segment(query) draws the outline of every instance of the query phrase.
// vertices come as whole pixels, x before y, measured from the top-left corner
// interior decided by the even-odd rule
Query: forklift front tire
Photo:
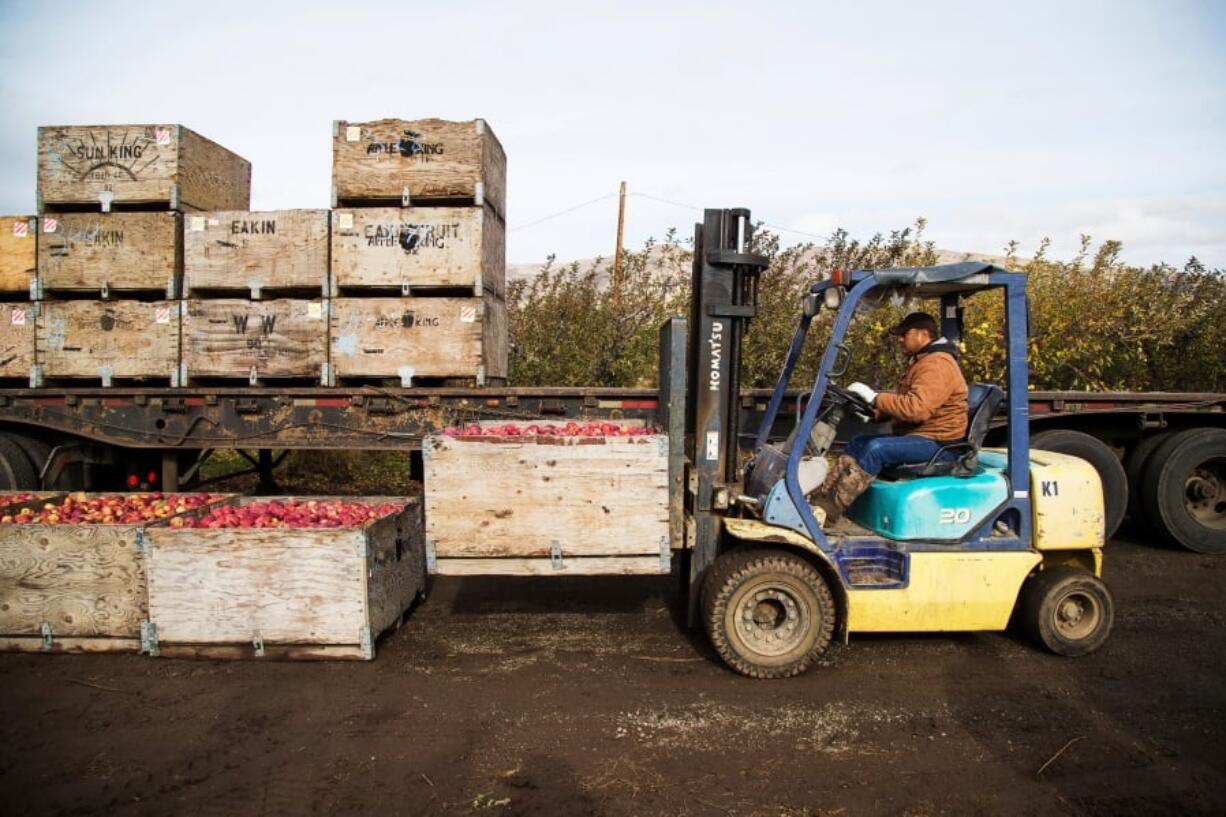
[[[1084,569],[1067,566],[1051,566],[1027,580],[1021,600],[1021,623],[1031,638],[1055,654],[1070,657],[1084,655],[1096,650],[1106,641],[1114,621],[1114,601],[1109,589],[1100,579]]]
[[[802,673],[825,651],[831,641],[835,622],[835,607],[832,594],[822,575],[803,558],[785,551],[747,548],[733,551],[719,558],[710,569],[703,585],[702,609],[705,626],[711,643],[727,665],[743,675],[763,679],[785,678]]]

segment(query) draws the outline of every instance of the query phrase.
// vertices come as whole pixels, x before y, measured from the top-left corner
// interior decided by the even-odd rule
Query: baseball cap
[[[924,312],[914,312],[909,314],[900,322],[889,330],[889,335],[901,336],[911,329],[915,328],[927,330],[935,339],[939,334],[938,324],[933,316]]]

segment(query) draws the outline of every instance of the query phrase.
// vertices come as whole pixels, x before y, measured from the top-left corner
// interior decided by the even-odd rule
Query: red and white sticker
[[[171,320],[171,308],[168,306],[157,306],[155,309],[155,324],[170,324]]]
[[[58,227],[58,221],[54,218],[44,218],[42,221],[42,229],[43,233],[53,233],[57,231]]]
[[[15,307],[12,308],[10,316],[10,321],[12,326],[24,326],[26,323],[26,309],[23,307]]]
[[[23,237],[27,237],[28,233],[28,223],[25,221],[15,221],[13,224],[13,236],[21,238]]]
[[[460,312],[460,321],[466,323],[471,323],[476,321],[476,307],[465,307],[461,307]]]
[[[168,128],[155,128],[155,144],[164,146],[169,145],[171,141],[171,130]]]

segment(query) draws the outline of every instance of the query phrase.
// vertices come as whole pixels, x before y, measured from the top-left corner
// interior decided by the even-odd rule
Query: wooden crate
[[[32,374],[35,361],[35,341],[34,334],[38,304],[32,303],[2,303],[0,307],[0,378],[17,378],[28,379]]]
[[[330,303],[330,384],[348,378],[398,378],[406,386],[421,378],[473,378],[479,386],[490,379],[506,377],[507,361],[506,306],[501,299],[488,294],[480,298],[333,298]]]
[[[408,208],[363,208],[333,211],[332,216],[332,292],[338,294],[356,288],[396,288],[404,295],[421,288],[464,288],[479,296],[487,290],[502,298],[505,294],[505,228],[502,220],[487,207],[412,207]]]
[[[81,213],[46,215],[41,218],[38,246],[38,298],[48,293],[92,292],[107,297],[115,293],[160,292],[168,298],[177,298],[180,287],[183,255],[180,215],[169,212]]]
[[[484,120],[457,122],[435,119],[412,120],[385,119],[371,122],[333,122],[333,207],[344,204],[399,201],[403,206],[424,203],[487,203],[505,219],[506,159],[502,146]]]
[[[43,381],[59,379],[97,379],[109,386],[114,379],[169,379],[171,385],[180,385],[179,360],[181,302],[93,301],[48,301],[40,304],[36,328],[34,385],[41,385]]]
[[[344,497],[345,501],[402,503],[405,510],[355,528],[290,529],[286,528],[190,529],[160,525],[147,529],[149,608],[161,655],[177,657],[241,658],[256,657],[373,659],[375,638],[398,621],[425,587],[420,499],[377,497]],[[238,505],[258,501],[253,498],[239,498]]]
[[[86,126],[47,126],[38,128],[38,205],[40,213],[86,205],[106,210],[113,206],[154,206],[183,211],[244,210],[249,208],[251,164],[228,150],[180,125],[90,125]]]
[[[496,574],[517,575],[562,575],[668,573],[670,568],[668,453],[667,436],[648,435],[632,437],[427,437],[423,443],[427,558],[431,571],[446,575]]]
[[[0,216],[0,292],[17,292],[28,293],[32,291],[32,283],[36,275],[37,220],[32,216]]]
[[[284,210],[263,212],[223,211],[189,215],[184,220],[184,296],[213,292],[247,291],[255,299],[272,292],[307,292],[326,295],[329,275],[329,213],[325,210]]]
[[[322,378],[326,373],[328,323],[323,300],[293,300],[285,299],[262,301],[220,299],[216,300],[189,300],[184,303],[182,323],[182,377],[185,384],[199,378],[239,378],[252,383],[271,378]]]
[[[117,651],[138,652],[141,648],[142,623],[149,619],[145,560],[138,538],[147,525],[142,524],[0,524],[0,650],[20,651],[77,652]],[[72,496],[83,499],[96,495],[77,493]],[[63,493],[35,503],[61,499]],[[29,505],[25,503],[5,510]]]

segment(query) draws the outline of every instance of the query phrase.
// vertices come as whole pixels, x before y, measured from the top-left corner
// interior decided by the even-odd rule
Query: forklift
[[[757,312],[758,281],[769,261],[751,252],[754,230],[748,209],[705,210],[703,224],[696,225],[685,416],[684,511],[686,544],[683,575],[691,627],[701,623],[722,660],[738,673],[757,678],[784,678],[806,671],[835,639],[868,632],[1003,631],[1013,621],[1046,649],[1063,656],[1084,655],[1102,646],[1112,627],[1115,602],[1101,578],[1105,527],[1101,480],[1089,462],[1067,455],[1030,450],[1028,422],[1028,307],[1025,276],[987,263],[967,262],[921,268],[836,271],[807,288],[787,358],[751,445],[738,446],[740,350],[747,324]],[[873,408],[839,384],[857,353],[845,340],[856,310],[891,298],[939,300],[942,335],[956,344],[962,337],[963,299],[990,292],[1005,298],[1006,384],[970,384],[967,437],[945,447],[927,463],[886,469],[835,524],[809,498],[826,474],[826,458],[846,424],[872,422]],[[792,378],[810,329],[823,310],[833,314],[833,324],[812,388],[793,387]],[[1002,402],[1007,419],[1004,448],[981,447]],[[775,430],[794,399],[799,407],[785,440]]]

